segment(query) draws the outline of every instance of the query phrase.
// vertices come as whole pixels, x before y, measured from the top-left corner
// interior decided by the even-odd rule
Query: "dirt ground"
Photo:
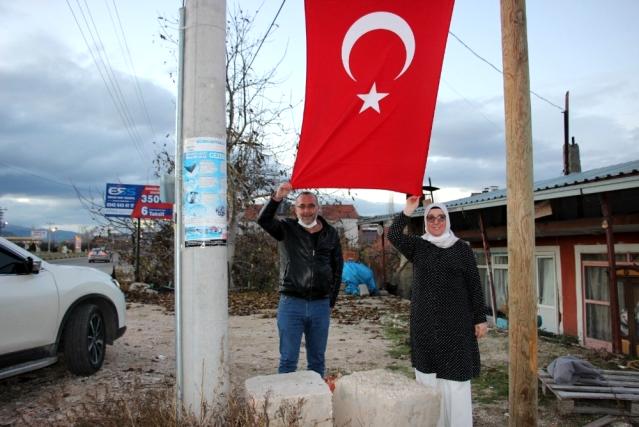
[[[112,397],[129,393],[134,382],[139,387],[169,387],[174,384],[174,315],[164,307],[152,304],[128,303],[127,333],[112,346],[108,347],[105,363],[102,369],[91,377],[75,377],[67,372],[62,361],[48,368],[0,381],[0,426],[46,425],[54,423],[64,423],[68,411],[78,410],[82,405],[108,396]],[[332,320],[327,353],[327,373],[335,375],[379,368],[393,368],[409,373],[410,365],[407,358],[397,359],[388,354],[395,344],[384,336],[384,328],[397,316],[408,309],[408,303],[391,296],[363,299],[341,299]],[[232,315],[229,319],[229,337],[231,380],[234,385],[241,386],[248,377],[276,373],[278,358],[278,341],[273,308],[246,315]],[[507,371],[508,349],[506,333],[493,331],[480,343],[483,367]],[[491,403],[475,402],[475,426],[508,425],[508,401],[498,400]],[[559,416],[552,400],[540,405],[539,426],[579,426],[599,416],[579,417]],[[557,355],[583,352],[580,348],[557,342],[540,340],[539,364],[544,366]],[[300,368],[305,367],[305,355],[303,351],[300,357]]]

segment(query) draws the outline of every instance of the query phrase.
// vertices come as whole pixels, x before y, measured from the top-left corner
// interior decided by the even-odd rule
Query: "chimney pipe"
[[[580,155],[579,145],[575,142],[575,138],[572,136],[572,143],[569,148],[569,173],[581,173]]]

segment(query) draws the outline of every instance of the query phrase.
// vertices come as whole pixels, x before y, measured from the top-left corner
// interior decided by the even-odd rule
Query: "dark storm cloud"
[[[50,199],[56,197],[77,206],[74,184],[85,193],[103,191],[106,182],[142,184],[152,180],[152,162],[157,146],[151,142],[172,142],[174,130],[174,100],[172,94],[148,81],[139,78],[140,88],[144,96],[150,123],[137,98],[133,78],[114,71],[136,127],[127,129],[94,65],[88,62],[86,66],[69,59],[64,47],[48,40],[41,40],[34,44],[42,55],[35,55],[10,68],[0,64],[0,105],[4,106],[0,111],[0,204],[9,205],[8,198]],[[13,209],[22,209],[17,204]]]
[[[503,154],[504,144],[503,118],[499,117],[491,117],[487,114],[477,109],[473,109],[462,101],[454,101],[438,104],[433,129],[430,148],[430,155],[441,157],[468,158],[472,159],[481,158],[489,158],[499,154]]]
[[[141,112],[134,92],[130,91],[127,102],[137,127],[127,130],[111,101],[103,83],[93,70],[82,67],[63,58],[56,62],[51,60],[41,64],[33,64],[23,69],[0,69],[0,79],[3,83],[0,92],[0,104],[11,107],[0,110],[0,144],[3,148],[1,161],[14,167],[12,174],[4,175],[0,194],[12,193],[20,187],[21,193],[25,188],[12,180],[23,170],[53,178],[58,181],[94,185],[124,177],[146,180],[146,172],[151,163],[155,147],[150,141],[164,142],[166,133],[172,133],[174,116],[172,97],[168,92],[147,82],[140,81],[151,122],[157,134],[153,135],[145,117]],[[131,79],[120,75],[121,88],[132,87]],[[137,134],[140,138],[132,138],[131,133]]]
[[[500,123],[504,120],[498,116],[493,116],[470,105],[466,101],[438,102],[429,151],[429,156],[425,176],[425,183],[431,178],[432,184],[442,188],[462,188],[480,190],[484,187],[492,185],[501,185],[505,176],[505,151],[503,127]]]
[[[503,97],[496,97],[481,101],[462,100],[438,103],[433,129],[425,178],[425,184],[431,178],[434,185],[444,188],[460,188],[478,191],[485,187],[495,185],[505,188],[506,176],[506,150],[504,126]],[[570,136],[575,136],[580,147],[582,170],[588,170],[639,158],[639,131],[636,126],[628,128],[622,124],[624,118],[607,114],[606,105],[612,100],[606,96],[613,95],[612,99],[620,105],[631,105],[632,93],[621,90],[622,84],[611,82],[603,82],[571,96]],[[561,176],[563,169],[563,153],[564,131],[562,110],[532,96],[531,100],[534,180],[540,180]]]

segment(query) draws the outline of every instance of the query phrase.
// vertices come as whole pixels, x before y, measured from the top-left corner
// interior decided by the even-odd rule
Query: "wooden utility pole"
[[[537,338],[536,321],[537,309],[534,276],[535,259],[534,255],[535,241],[533,187],[532,136],[525,0],[501,0],[501,13],[507,160],[507,227],[509,274],[509,416],[509,426],[537,426]]]

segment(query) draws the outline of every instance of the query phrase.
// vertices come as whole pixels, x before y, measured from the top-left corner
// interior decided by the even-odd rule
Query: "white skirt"
[[[416,382],[434,388],[440,392],[441,396],[440,411],[440,415],[437,427],[472,427],[473,423],[472,412],[472,403],[471,386],[470,381],[456,381],[437,378],[435,373],[427,374],[419,371],[415,369]]]

